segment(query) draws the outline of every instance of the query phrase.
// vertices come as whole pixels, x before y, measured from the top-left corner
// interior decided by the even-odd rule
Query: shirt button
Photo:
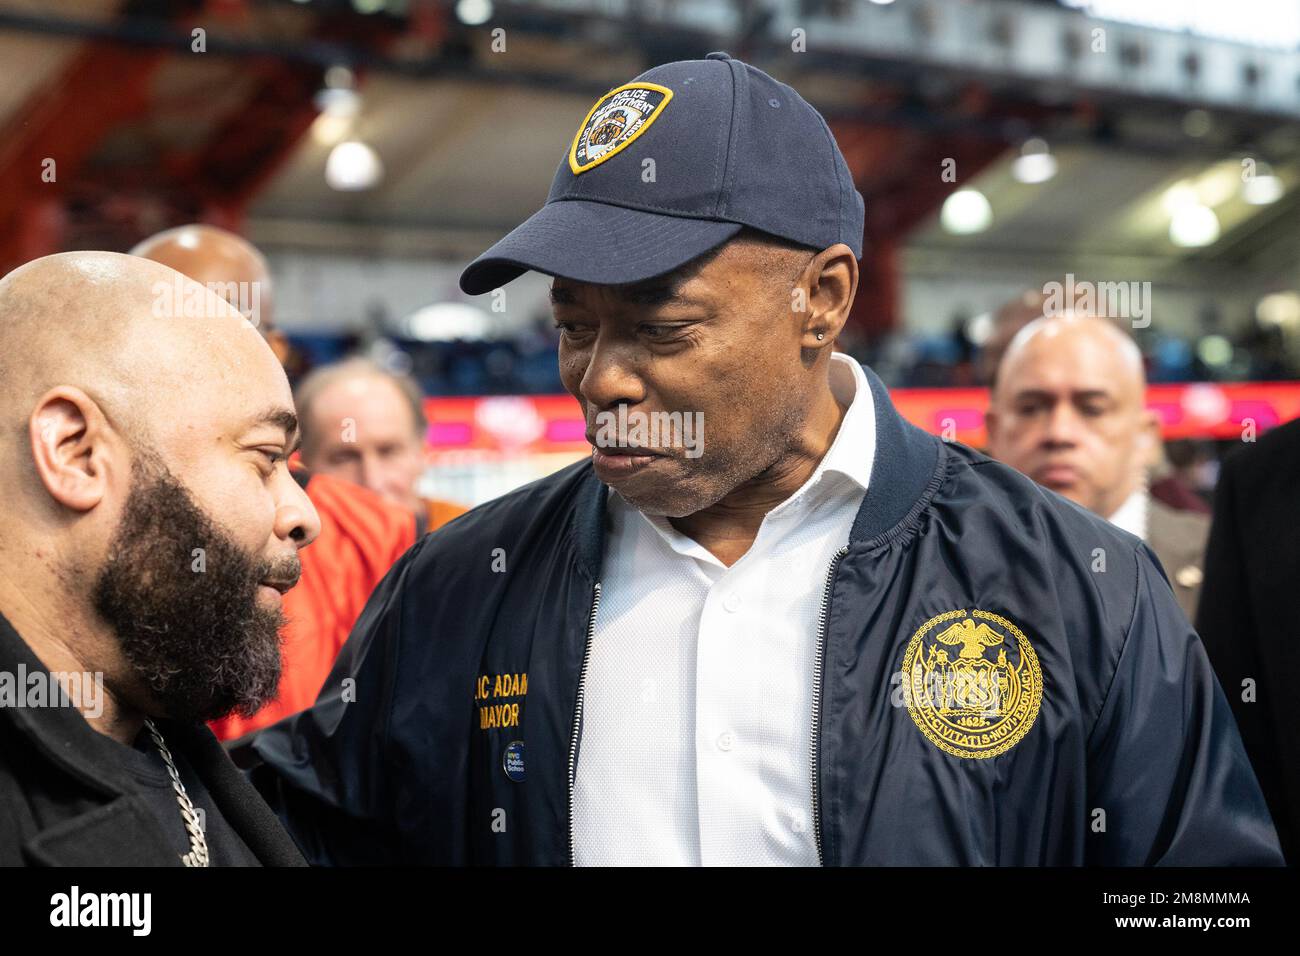
[[[732,751],[734,744],[734,734],[729,731],[725,731],[718,736],[716,743],[719,750],[726,752]]]
[[[741,601],[738,595],[733,592],[728,594],[723,601],[723,606],[726,611],[733,613],[740,609]]]

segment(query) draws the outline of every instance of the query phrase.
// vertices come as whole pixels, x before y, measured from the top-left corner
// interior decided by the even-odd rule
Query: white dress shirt
[[[1139,486],[1108,519],[1114,525],[1146,541],[1148,533],[1148,489],[1144,486]]]
[[[845,543],[869,482],[875,449],[875,417],[870,389],[860,366],[846,355],[834,354],[829,379],[838,402],[849,405],[834,442],[806,484],[765,516],[751,549],[730,568],[663,518],[646,516],[611,492],[601,597],[586,676],[584,710],[574,797],[575,861],[580,865],[816,865],[817,855],[812,824],[811,729],[818,616],[830,563]]]

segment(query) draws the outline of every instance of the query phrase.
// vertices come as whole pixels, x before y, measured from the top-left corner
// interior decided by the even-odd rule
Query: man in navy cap
[[[999,464],[905,423],[876,375],[832,349],[856,293],[864,206],[825,121],[789,87],[722,53],[661,66],[602,96],[580,124],[543,208],[466,268],[463,290],[484,293],[531,269],[551,275],[562,377],[585,411],[592,458],[480,507],[417,544],[379,586],[314,708],[262,734],[255,778],[312,861],[342,863],[651,864],[1279,864],[1278,840],[1222,693],[1151,552],[1139,541]]]

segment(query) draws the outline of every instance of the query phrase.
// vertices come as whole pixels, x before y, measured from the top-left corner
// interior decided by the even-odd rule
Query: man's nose
[[[316,539],[321,529],[320,517],[305,490],[287,472],[284,478],[285,492],[277,503],[274,531],[277,537],[293,541],[298,548],[303,548]]]
[[[382,469],[379,455],[366,450],[360,458],[360,483],[365,487],[373,491],[380,492],[382,488]]]
[[[1074,446],[1078,441],[1079,418],[1068,402],[1058,402],[1049,414],[1044,440],[1046,444],[1061,446]]]
[[[580,396],[598,410],[610,409],[620,404],[636,405],[644,399],[644,385],[617,343],[602,342],[599,338],[592,350],[590,358],[579,387]]]

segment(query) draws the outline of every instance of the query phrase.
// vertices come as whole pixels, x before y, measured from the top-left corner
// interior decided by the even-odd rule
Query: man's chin
[[[668,518],[684,518],[710,507],[726,496],[725,492],[717,494],[704,493],[687,478],[669,480],[654,476],[645,475],[617,482],[605,482],[629,504],[646,515]]]

